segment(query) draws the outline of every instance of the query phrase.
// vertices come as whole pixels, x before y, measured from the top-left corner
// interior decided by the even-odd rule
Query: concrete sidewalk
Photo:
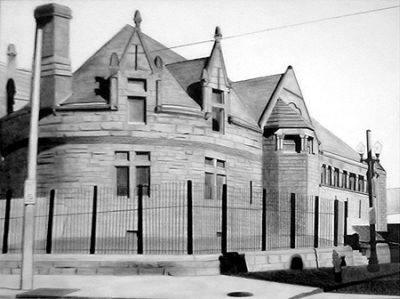
[[[89,276],[67,275],[35,275],[34,280],[34,289],[49,288],[56,290],[42,290],[37,292],[43,299],[46,294],[50,298],[60,298],[64,296],[70,298],[172,298],[176,299],[191,298],[200,299],[205,298],[209,299],[232,298],[226,295],[231,292],[249,292],[253,294],[252,298],[272,298],[276,299],[283,298],[364,298],[388,298],[388,296],[377,296],[330,293],[324,293],[318,288],[286,284],[234,277],[220,275],[212,276],[175,277],[171,276]],[[26,293],[18,289],[19,283],[19,275],[0,275],[0,298],[15,298],[19,294]],[[40,298],[38,296],[29,298]]]

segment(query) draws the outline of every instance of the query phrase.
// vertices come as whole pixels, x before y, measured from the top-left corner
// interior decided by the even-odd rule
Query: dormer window
[[[212,110],[212,130],[216,132],[220,132],[223,133],[224,119],[224,110],[223,108],[213,107]]]
[[[224,102],[223,91],[221,90],[216,89],[212,89],[212,103],[215,104],[224,104]]]

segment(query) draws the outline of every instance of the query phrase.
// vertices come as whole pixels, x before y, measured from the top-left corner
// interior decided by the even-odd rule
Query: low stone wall
[[[98,255],[36,254],[34,258],[34,274],[45,275],[119,275],[159,275],[186,276],[219,275],[220,269],[219,254],[205,255],[185,255],[177,256],[155,255]],[[244,252],[248,272],[286,269],[290,269],[291,263],[294,256],[301,256],[304,268],[332,267],[332,251],[336,250],[340,256],[345,256],[347,266],[354,266],[353,251],[349,245],[329,248],[303,248],[258,252]],[[0,274],[21,274],[21,254],[2,254],[0,258]],[[390,263],[390,251],[387,244],[377,244],[377,252],[379,263]],[[366,255],[369,256],[369,250]]]
[[[216,275],[220,274],[219,267],[219,255],[168,256],[162,255],[141,256],[137,255],[132,256],[116,255],[52,255],[39,254],[34,256],[34,274],[45,275],[114,275],[156,275],[189,276]],[[0,256],[0,274],[21,274],[21,255],[17,254],[5,254]]]
[[[323,248],[315,248],[317,249],[309,248],[301,248],[281,250],[260,252],[246,252],[245,255],[247,267],[249,272],[256,271],[260,271],[284,269],[290,269],[293,256],[299,255],[302,259],[304,268],[331,267],[332,265],[332,252],[334,248],[338,252],[340,256],[345,256],[346,263],[350,266],[353,265],[353,252],[351,246],[339,246],[341,247]]]

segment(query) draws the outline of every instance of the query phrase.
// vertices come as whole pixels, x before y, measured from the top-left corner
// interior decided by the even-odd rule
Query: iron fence
[[[268,192],[260,187],[240,188],[225,185],[217,192],[214,199],[205,199],[205,186],[188,181],[150,186],[149,193],[140,186],[135,191],[133,196],[120,196],[116,189],[95,186],[61,189],[38,193],[35,208],[35,238],[34,249],[36,253],[140,254],[205,254],[232,251],[241,252],[292,248],[321,247],[343,244],[340,224],[346,223],[342,204],[335,200],[284,192]],[[21,253],[23,210],[24,201],[22,196],[14,196],[11,191],[4,196],[0,196],[0,230],[3,234],[1,245],[2,253]]]

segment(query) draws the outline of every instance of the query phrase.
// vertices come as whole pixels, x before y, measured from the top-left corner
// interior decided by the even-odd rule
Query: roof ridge
[[[283,73],[278,73],[280,74],[276,74],[263,76],[253,78],[243,79],[245,80],[234,81],[231,83],[239,83],[249,81],[261,79],[277,76],[281,76],[285,74]]]

